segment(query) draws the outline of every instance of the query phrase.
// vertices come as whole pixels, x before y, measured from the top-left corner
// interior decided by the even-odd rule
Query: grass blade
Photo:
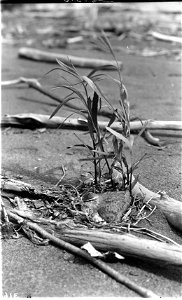
[[[106,127],[107,130],[119,139],[123,141],[128,147],[131,151],[131,144],[129,140],[120,133],[119,133],[112,129],[108,127]]]
[[[63,102],[58,105],[49,118],[50,119],[60,110],[62,106],[63,106],[68,102],[71,100],[75,99],[75,97],[68,97],[70,98],[66,98]]]
[[[94,94],[92,102],[92,118],[94,125],[98,132],[98,124],[97,120],[98,110],[98,104],[99,98],[97,93],[95,91]]]
[[[92,147],[84,143],[84,141],[76,133],[73,134],[78,138],[79,141],[86,147],[90,153],[93,156],[92,150],[94,150]],[[92,150],[91,149],[92,149]]]

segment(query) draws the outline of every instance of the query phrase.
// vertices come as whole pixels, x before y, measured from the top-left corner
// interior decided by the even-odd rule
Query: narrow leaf
[[[94,152],[101,155],[107,155],[107,157],[110,153],[105,152],[98,150],[91,150]],[[112,153],[112,155],[113,155],[113,154]]]
[[[66,105],[67,101],[68,103],[69,101],[74,99],[76,97],[70,97],[66,99],[64,101],[58,105],[49,118],[50,119],[60,110],[62,106]]]
[[[87,107],[85,99],[81,92],[71,86],[67,85],[69,86],[65,85],[60,86],[64,88],[72,91],[76,94],[77,94],[77,95],[84,104],[86,107]]]
[[[116,114],[114,111],[113,114],[112,114],[107,127],[110,127],[112,125],[116,118]]]
[[[123,141],[129,148],[130,149],[131,149],[131,145],[129,140],[120,133],[119,133],[112,129],[108,127],[106,127],[107,130],[114,135],[119,139]]]
[[[91,154],[92,155],[93,155],[92,150],[91,152],[90,147],[92,149],[94,148],[92,148],[88,145],[84,143],[84,141],[75,133],[74,133],[77,138],[78,138],[81,143],[83,143],[83,145],[86,145],[85,146],[89,151]]]
[[[131,190],[132,190],[138,181],[139,177],[139,174],[138,174],[134,177],[136,178],[132,181],[131,186]]]
[[[89,78],[98,71],[101,70],[107,69],[105,70],[107,70],[111,68],[112,69],[117,69],[114,65],[108,64],[106,65],[105,65],[101,67],[99,66],[100,67],[96,67],[86,76]]]
[[[100,156],[95,157],[85,158],[79,159],[79,161],[99,161],[106,158],[104,157],[106,156],[102,155]]]
[[[137,169],[137,168],[139,164],[144,158],[147,154],[145,153],[137,162],[133,163],[132,168],[131,166],[132,172],[136,169]],[[130,171],[131,173],[131,170]]]
[[[97,114],[98,116],[98,104],[99,98],[97,93],[95,91],[94,94],[92,102],[92,118],[95,128],[98,129]]]
[[[81,147],[88,148],[92,151],[94,151],[92,147],[88,145],[82,144],[76,144],[72,147]]]

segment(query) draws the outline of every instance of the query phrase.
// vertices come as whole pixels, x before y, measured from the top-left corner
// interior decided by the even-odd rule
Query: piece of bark
[[[117,68],[117,64],[116,62],[112,60],[108,60],[92,58],[87,58],[74,56],[65,54],[49,52],[32,48],[28,48],[24,47],[19,49],[18,54],[20,58],[25,58],[37,61],[51,63],[57,63],[56,59],[58,59],[64,63],[68,65],[70,65],[70,61],[75,67],[88,68],[96,68],[113,69],[113,66]],[[118,61],[118,64],[121,69],[123,65],[122,61]]]

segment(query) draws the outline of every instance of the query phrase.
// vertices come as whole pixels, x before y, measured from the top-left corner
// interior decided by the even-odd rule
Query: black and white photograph
[[[182,199],[181,195],[182,169],[182,64],[182,2],[154,2],[64,1],[60,3],[17,2],[1,1],[1,286],[1,298],[8,298],[95,298],[182,298]]]

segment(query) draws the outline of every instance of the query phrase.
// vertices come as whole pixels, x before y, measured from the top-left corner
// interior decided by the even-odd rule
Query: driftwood
[[[182,38],[180,37],[172,36],[160,33],[154,31],[150,31],[150,34],[155,38],[162,41],[171,42],[178,43],[182,44]]]
[[[79,248],[75,246],[70,243],[63,240],[51,234],[36,223],[29,221],[26,220],[26,228],[28,225],[28,227],[36,232],[40,235],[45,239],[48,240],[59,247],[60,247],[68,251],[85,259],[102,271],[120,283],[123,284],[141,296],[146,298],[157,297],[159,297],[157,295],[150,290],[142,287],[121,274],[109,266],[104,262],[93,257],[92,257],[84,251]],[[12,219],[17,221],[19,224],[23,224],[25,220],[12,211],[8,209],[7,212],[8,216]]]
[[[178,245],[172,245],[172,244],[139,238],[130,234],[118,234],[110,233],[98,230],[69,230],[58,227],[56,229],[56,234],[62,239],[66,241],[71,242],[79,246],[84,244],[89,241],[98,249],[115,251],[122,255],[127,256],[131,256],[146,260],[151,260],[157,263],[162,263],[171,264],[175,265],[182,266],[182,247]],[[42,193],[43,198],[44,196],[51,197],[50,193],[43,192],[36,189],[29,184],[20,181],[4,178],[2,178],[1,185],[2,190],[5,191],[13,192],[24,195],[32,197],[35,199],[35,197],[40,198]],[[173,200],[173,204],[176,205],[175,201],[178,202],[177,200]],[[164,208],[162,205],[162,209]]]
[[[49,115],[36,114],[30,113],[21,113],[23,114],[9,115],[5,115],[1,120],[1,126],[21,126],[55,128],[61,125],[61,128],[71,128],[79,130],[88,130],[87,121],[82,119],[67,118],[63,117],[55,116],[50,119]],[[130,121],[130,131],[139,131],[144,127],[150,130],[173,130],[182,131],[182,121],[166,121],[144,120],[139,121]],[[121,131],[123,130],[121,122],[114,122],[111,126],[111,128],[117,131]],[[99,126],[101,129],[105,129],[109,123],[105,121],[98,121]]]
[[[155,193],[151,191],[138,182],[137,182],[132,191],[133,196],[140,195],[144,197],[144,201],[145,203],[150,202],[150,204],[155,206],[161,210],[164,214],[168,222],[172,225],[177,229],[181,231],[182,231],[182,202],[170,197],[165,193]],[[133,176],[133,180],[134,182],[134,178]]]
[[[19,57],[24,58],[25,58],[37,61],[51,63],[57,63],[56,60],[57,59],[61,60],[62,62],[68,64],[66,65],[70,65],[70,61],[75,67],[90,68],[96,68],[113,69],[113,66],[117,68],[117,65],[115,61],[111,60],[105,60],[101,59],[89,58],[80,57],[69,55],[58,53],[54,53],[40,50],[32,48],[28,48],[24,47],[25,48],[20,48],[18,53]],[[120,60],[118,63],[121,69],[123,67],[123,63]]]
[[[138,259],[150,261],[153,263],[164,265],[169,265],[182,266],[182,246],[178,245],[174,245],[162,242],[155,241],[147,239],[139,238],[131,234],[122,233],[110,233],[102,230],[74,229],[64,229],[58,226],[55,231],[55,236],[66,242],[74,244],[78,246],[82,246],[86,243],[89,242],[97,249],[104,251],[111,251],[116,252],[122,256],[140,258]],[[42,234],[42,229],[43,231],[43,237],[51,240],[49,236],[45,235],[45,231],[43,229],[33,222],[27,219],[26,224],[32,229]],[[16,214],[16,220],[24,221],[20,210],[20,216],[16,209],[8,209],[7,212],[10,217]],[[64,241],[62,247],[65,248]],[[70,251],[72,249],[66,248]],[[41,220],[39,223],[41,224]]]
[[[10,86],[24,83],[38,91],[54,100],[59,103],[63,103],[64,99],[62,99],[58,96],[49,90],[45,89],[37,79],[31,78],[20,77],[20,78],[14,80],[10,80],[1,82],[1,86]],[[8,124],[12,126],[20,126],[20,125],[24,126],[32,123],[34,126],[44,126],[43,116],[42,118],[42,125],[41,125],[40,121],[41,121],[39,116],[37,121],[32,116],[31,120],[30,117],[26,120],[12,118],[8,120],[8,117],[3,118],[2,122],[2,126],[8,126]],[[152,129],[181,130],[181,123],[177,121],[172,122],[154,121],[150,121],[150,128]],[[154,138],[149,131],[149,128],[146,129],[141,136],[150,144],[157,146],[161,146],[160,138]],[[88,126],[81,121],[75,123],[73,119],[73,126],[70,121],[66,122],[62,126],[70,128],[74,128],[82,130]],[[64,105],[72,111],[76,112],[82,110],[83,113],[87,113],[85,110],[67,101]],[[98,115],[103,116],[110,118],[112,117],[112,111],[102,109],[98,111]],[[142,122],[138,121],[140,122],[132,123],[132,127],[131,130],[136,132],[142,128]],[[49,120],[49,124],[45,124],[46,127],[53,126],[58,126]],[[114,129],[119,130],[120,124]],[[169,132],[164,135],[171,136]],[[144,123],[146,127],[147,120],[145,120]],[[12,121],[12,125],[8,122]],[[19,122],[23,122],[19,124]],[[82,122],[81,126],[80,122]],[[174,136],[173,132],[172,136]]]
[[[88,242],[88,241],[96,248],[101,250],[114,251],[124,256],[128,256],[135,257],[139,258],[143,260],[150,260],[156,263],[162,263],[175,265],[182,266],[182,246],[177,246],[141,238],[136,237],[130,234],[124,234],[110,233],[99,230],[69,230],[65,229],[67,230],[60,231],[60,237],[66,241],[68,241],[80,246]]]
[[[137,196],[141,196],[143,199],[144,203],[149,203],[153,206],[155,206],[161,210],[164,214],[168,222],[177,229],[181,231],[182,231],[182,202],[170,197],[164,192],[162,192],[156,193],[148,189],[141,184],[141,183],[137,182],[134,186],[132,190],[132,194],[134,198]],[[117,177],[117,182],[122,182],[123,180],[122,174],[120,173],[115,169],[113,175],[113,180],[116,180]],[[132,182],[134,182],[135,178],[132,174]],[[118,162],[114,165],[117,167]]]

